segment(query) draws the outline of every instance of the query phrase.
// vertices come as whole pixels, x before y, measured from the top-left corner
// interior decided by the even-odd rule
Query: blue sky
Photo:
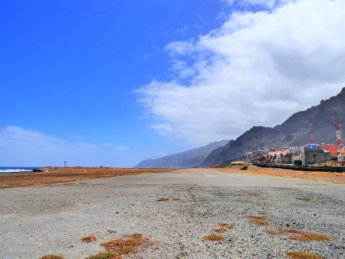
[[[224,3],[216,1],[202,0],[175,1],[161,0],[141,1],[137,0],[75,1],[0,1],[0,30],[2,39],[0,43],[1,55],[0,59],[1,111],[0,128],[12,125],[65,139],[77,138],[92,144],[108,143],[130,149],[128,155],[121,155],[121,165],[129,166],[148,156],[155,156],[184,148],[185,146],[161,136],[148,127],[144,112],[138,104],[134,90],[155,78],[170,79],[170,62],[164,48],[171,40],[182,40],[195,37],[210,30],[222,22],[216,17],[223,11]],[[116,153],[113,160],[108,163],[116,166]],[[7,161],[0,162],[9,165]]]
[[[167,154],[226,138],[234,138],[252,124],[271,125],[282,122],[281,118],[318,102],[322,98],[336,94],[345,78],[334,71],[324,71],[329,64],[340,68],[344,60],[342,45],[344,41],[338,20],[345,14],[332,12],[343,7],[341,1],[318,0],[317,6],[309,0],[296,1],[252,0],[155,0],[53,1],[15,1],[5,0],[0,2],[0,72],[1,109],[0,114],[0,166],[17,165],[28,166],[61,165],[65,159],[72,165],[91,165],[132,166],[143,159]],[[268,76],[292,92],[296,81],[300,80],[308,91],[288,100],[279,95],[273,97],[270,108],[275,105],[284,108],[279,110],[280,115],[266,113],[259,109],[254,116],[243,116],[234,124],[223,117],[230,118],[239,114],[243,105],[234,89],[252,90],[246,86],[258,81],[266,82]],[[303,32],[303,28],[309,32],[315,25],[315,18],[305,17],[304,10],[314,8],[326,17],[330,12],[337,18],[327,20],[323,30],[330,32],[326,38],[322,31],[307,35]],[[304,46],[313,46],[312,52],[323,53],[320,66],[315,66],[313,59],[298,51]],[[289,67],[290,53],[307,62],[294,70]],[[233,79],[246,73],[253,75],[248,82],[239,82]],[[318,84],[303,75],[312,73],[319,74]],[[284,41],[285,32],[290,29],[289,44],[277,44]],[[253,109],[267,102],[266,98],[258,98]],[[272,86],[268,84],[254,87],[264,92]],[[250,53],[251,49],[268,54],[260,57]],[[263,71],[261,61],[266,58],[265,64],[275,64]],[[253,66],[259,66],[258,72],[252,73]],[[305,24],[302,29],[295,25]],[[271,67],[277,67],[276,71],[272,71]],[[260,26],[268,30],[259,30]]]

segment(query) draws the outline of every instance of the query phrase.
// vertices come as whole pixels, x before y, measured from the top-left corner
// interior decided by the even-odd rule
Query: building
[[[331,160],[331,155],[329,150],[320,148],[320,147],[308,145],[304,148],[304,164],[307,165],[323,163]]]
[[[338,154],[338,147],[335,145],[321,145],[320,147],[321,149],[328,150],[330,153],[330,155],[332,159],[336,159]]]

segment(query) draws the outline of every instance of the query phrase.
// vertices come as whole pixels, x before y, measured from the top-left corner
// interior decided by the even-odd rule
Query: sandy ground
[[[345,185],[293,179],[253,175],[246,173],[230,173],[212,169],[190,169],[164,173],[148,173],[135,175],[61,183],[51,185],[0,189],[0,258],[38,258],[47,254],[55,254],[70,258],[83,258],[104,251],[100,244],[127,234],[141,233],[150,241],[136,253],[127,255],[123,258],[286,258],[286,252],[297,251],[315,252],[325,258],[345,258]],[[276,230],[290,228],[330,235],[331,241],[297,241],[289,239],[293,234],[277,235],[268,234],[266,230]],[[225,240],[214,242],[203,240],[220,223],[233,224],[233,228],[221,234]],[[256,225],[250,221],[249,216],[259,216],[266,217],[268,226]],[[92,243],[82,243],[80,237],[94,235],[99,239]],[[157,201],[164,197],[166,201]]]
[[[279,177],[284,178],[290,178],[310,180],[322,182],[328,182],[332,183],[345,184],[345,173],[320,172],[316,171],[312,171],[292,170],[288,169],[270,168],[263,168],[252,165],[250,165],[247,170],[241,170],[241,166],[232,166],[234,167],[216,169],[223,172],[240,172],[244,174],[249,174],[262,175]]]
[[[157,168],[153,169],[129,168],[115,168],[93,167],[48,167],[40,169],[44,172],[5,174],[0,174],[0,189],[4,188],[8,188],[28,186],[48,185],[54,183],[64,183],[78,180],[87,179],[107,178],[108,177],[120,176],[136,174],[151,172],[151,173],[172,171],[174,169],[161,169]]]

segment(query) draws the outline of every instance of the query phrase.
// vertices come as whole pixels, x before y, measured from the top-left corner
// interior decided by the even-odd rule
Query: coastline
[[[39,168],[37,167],[0,167],[0,176],[1,174],[5,174],[22,173],[29,173],[33,172]]]

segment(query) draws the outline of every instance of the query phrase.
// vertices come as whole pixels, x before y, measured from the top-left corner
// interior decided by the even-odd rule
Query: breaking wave
[[[33,169],[35,168],[21,168],[15,167],[11,168],[7,167],[0,167],[0,174],[14,173],[25,172],[33,172]]]

